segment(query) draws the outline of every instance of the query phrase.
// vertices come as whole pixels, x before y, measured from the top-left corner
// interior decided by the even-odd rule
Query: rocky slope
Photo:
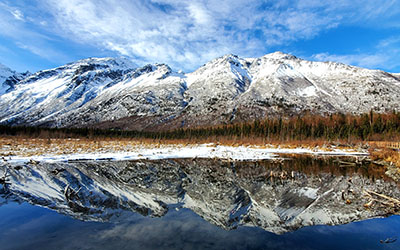
[[[259,58],[242,58],[232,55],[227,55],[213,60],[191,73],[186,74],[175,72],[165,64],[149,65],[138,67],[125,59],[101,58],[89,58],[57,68],[38,72],[32,75],[26,75],[23,79],[17,78],[15,83],[2,86],[0,105],[0,123],[16,125],[69,126],[81,127],[88,126],[107,128],[154,130],[207,125],[212,125],[263,118],[269,115],[293,115],[308,111],[323,114],[335,112],[352,113],[356,114],[368,112],[372,109],[378,112],[386,112],[400,109],[400,76],[377,70],[370,70],[332,62],[311,62],[279,51]]]
[[[295,230],[301,227],[320,224],[337,225],[393,213],[391,206],[381,206],[380,202],[370,203],[369,208],[363,207],[370,201],[364,192],[369,190],[392,197],[400,197],[397,183],[382,178],[384,169],[371,166],[364,168],[357,167],[339,168],[333,159],[320,159],[304,157],[295,160],[250,162],[233,162],[211,159],[193,159],[138,161],[86,161],[51,163],[32,162],[27,164],[17,163],[1,163],[0,168],[0,176],[6,177],[0,184],[0,205],[8,200],[19,200],[46,207],[81,220],[115,222],[130,220],[133,212],[146,216],[164,216],[170,208],[189,208],[209,222],[226,229],[233,229],[241,225],[260,227],[271,232],[282,233]]]

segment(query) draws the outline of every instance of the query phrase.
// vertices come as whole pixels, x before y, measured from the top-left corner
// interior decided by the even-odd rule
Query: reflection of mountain
[[[398,198],[400,194],[397,184],[379,178],[383,174],[379,169],[362,167],[355,169],[344,169],[334,165],[333,159],[324,160],[320,159],[302,158],[282,162],[263,161],[259,162],[231,162],[209,159],[192,159],[141,161],[111,161],[55,163],[29,163],[22,166],[12,165],[1,165],[0,177],[8,170],[8,188],[2,190],[2,200],[15,199],[46,207],[82,220],[111,221],[128,220],[132,210],[145,216],[163,216],[168,210],[169,205],[180,206],[189,208],[210,222],[226,229],[232,229],[239,225],[257,226],[276,233],[281,233],[305,226],[319,224],[341,224],[387,214],[389,210],[385,208],[366,209],[362,206],[367,202],[362,190],[371,190]]]

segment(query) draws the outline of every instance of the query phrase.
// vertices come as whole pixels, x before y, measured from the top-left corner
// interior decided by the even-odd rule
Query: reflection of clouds
[[[382,233],[383,234],[391,233],[400,234],[398,230],[400,227],[400,215],[395,215],[387,218],[382,218],[368,219],[363,221],[359,221],[339,226],[318,226],[311,228],[316,232],[327,235],[334,233],[357,233],[361,232],[360,228],[362,229],[362,233],[374,234],[378,234]],[[306,228],[301,230],[308,230]],[[389,224],[392,226],[388,227],[388,225]]]
[[[105,230],[98,233],[98,237],[104,242],[115,241],[131,242],[135,249],[248,249],[359,249],[374,249],[380,246],[379,239],[396,236],[396,229],[400,227],[400,223],[399,216],[383,219],[376,219],[339,226],[317,226],[300,229],[300,230],[282,235],[275,235],[255,228],[241,227],[236,230],[226,231],[206,222],[191,212],[185,211],[186,212],[173,215],[168,215],[164,218],[160,218],[148,220],[144,219],[138,221],[134,224],[120,224]],[[390,224],[386,223],[391,219]]]
[[[256,228],[240,227],[236,230],[226,231],[208,223],[188,209],[182,209],[178,211],[171,210],[165,217],[159,218],[135,217],[136,219],[126,223],[117,224],[84,222],[72,219],[43,208],[30,206],[28,208],[20,209],[25,205],[14,208],[14,213],[4,213],[4,207],[0,207],[0,216],[7,215],[6,219],[0,219],[0,245],[2,250],[14,249],[39,249],[43,250],[52,249],[109,249],[113,250],[126,249],[294,249],[376,249],[383,246],[379,243],[380,239],[397,236],[395,233],[400,226],[400,216],[395,216],[388,218],[371,220],[339,226],[320,226],[304,228],[294,232],[281,235],[276,235]],[[387,245],[388,249],[398,249],[400,244],[396,242],[395,244]],[[6,209],[10,205],[5,205]],[[10,221],[14,223],[4,223]]]
[[[234,249],[236,248],[243,249],[265,248],[268,242],[268,249],[279,249],[283,246],[283,242],[275,241],[279,236],[254,228],[239,228],[238,230],[226,231],[208,223],[190,211],[183,209],[179,214],[169,215],[163,218],[149,219],[138,220],[135,224],[120,224],[99,233],[98,235],[100,239],[105,241],[114,240],[119,240],[133,242],[136,249],[206,249],[210,248],[217,249]]]
[[[283,235],[284,237],[288,237],[292,241],[301,243],[297,245],[307,244],[312,249],[400,249],[400,241],[395,244],[383,246],[379,241],[383,239],[400,237],[400,234],[398,230],[400,227],[400,216],[392,216],[388,218],[382,218],[372,219],[336,226],[331,226],[321,225],[310,227],[302,228],[294,232]]]

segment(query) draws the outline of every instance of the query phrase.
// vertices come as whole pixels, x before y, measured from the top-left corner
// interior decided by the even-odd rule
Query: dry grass
[[[398,167],[400,172],[400,153],[398,150],[394,150],[389,148],[379,147],[371,147],[369,150],[370,155],[371,159],[377,161],[381,160]]]
[[[100,140],[78,139],[39,139],[10,137],[8,138],[0,138],[0,156],[10,156],[15,155],[24,156],[43,155],[89,153],[93,153],[126,152],[142,147],[150,143],[130,140],[118,140],[104,139]]]
[[[174,145],[181,147],[209,143],[213,145],[238,146],[253,146],[261,148],[272,148],[276,147],[287,148],[306,148],[330,151],[334,147],[337,149],[354,149],[354,145],[346,144],[342,142],[328,143],[322,140],[288,141],[283,142],[277,141],[269,141],[264,138],[209,138],[206,140],[173,140],[131,139],[100,138],[96,139],[79,138],[71,139],[47,139],[29,138],[17,136],[0,137],[0,156],[6,157],[15,155],[27,157],[37,155],[53,155],[68,154],[93,153],[136,152],[141,149],[146,148],[157,148]]]

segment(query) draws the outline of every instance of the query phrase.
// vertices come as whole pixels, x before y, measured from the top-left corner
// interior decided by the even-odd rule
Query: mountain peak
[[[275,51],[277,52],[270,53],[263,56],[263,58],[276,59],[282,59],[280,60],[285,59],[289,60],[292,59],[297,59],[297,57],[293,55],[281,52],[282,51]]]
[[[99,58],[95,57],[89,57],[91,58],[82,59],[75,62],[70,63],[66,64],[69,66],[85,64],[93,65],[91,64],[101,65],[113,68],[115,67],[122,68],[133,69],[138,67],[139,66],[127,58],[121,57],[116,58],[110,57]]]
[[[227,54],[220,57],[222,59],[233,59],[231,58],[238,59],[239,58],[238,55],[237,55],[230,53],[231,54]]]
[[[205,68],[209,68],[224,67],[223,65],[230,65],[235,64],[233,65],[238,65],[240,64],[240,60],[244,60],[242,59],[236,55],[232,54],[227,54],[225,55],[224,55],[212,60],[205,64],[201,67],[199,69]]]

